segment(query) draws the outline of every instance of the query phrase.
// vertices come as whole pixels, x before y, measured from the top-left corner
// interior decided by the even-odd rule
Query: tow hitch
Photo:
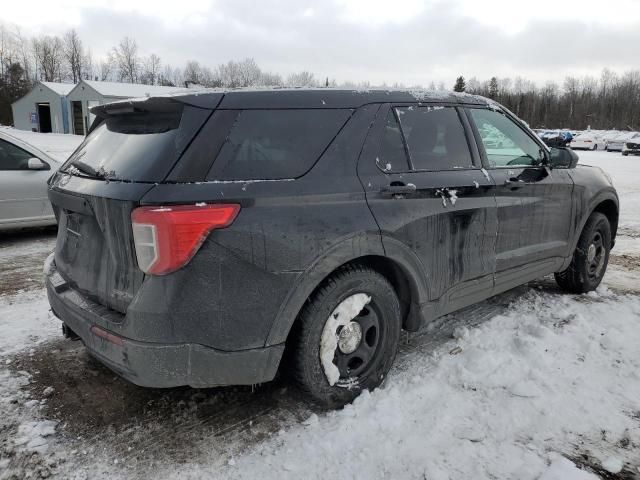
[[[81,338],[68,326],[64,323],[62,325],[62,330],[64,337],[65,337],[73,341],[77,341]]]

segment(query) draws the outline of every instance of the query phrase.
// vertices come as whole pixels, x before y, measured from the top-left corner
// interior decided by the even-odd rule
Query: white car
[[[625,132],[608,141],[606,147],[606,151],[617,151],[621,152],[625,144],[629,141],[634,142],[640,139],[640,132]]]
[[[569,145],[573,149],[596,150],[599,148],[598,139],[597,137],[587,132],[585,132],[573,138]]]
[[[46,226],[55,224],[56,220],[47,196],[47,180],[51,175],[77,147],[84,137],[71,135],[44,134],[20,131],[9,128],[0,128],[0,231],[26,227]],[[33,145],[39,142],[41,149]],[[49,150],[46,154],[44,149]]]

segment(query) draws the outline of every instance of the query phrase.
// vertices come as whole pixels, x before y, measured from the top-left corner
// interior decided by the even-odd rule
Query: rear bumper
[[[198,344],[186,343],[167,344],[144,342],[123,337],[105,328],[107,313],[105,307],[92,303],[67,286],[55,269],[55,265],[49,265],[45,277],[48,299],[54,314],[77,334],[92,354],[118,374],[133,383],[145,387],[165,388],[187,385],[194,387],[208,387],[230,385],[246,385],[262,383],[274,379],[284,348],[284,344],[261,348],[238,351],[222,351]]]

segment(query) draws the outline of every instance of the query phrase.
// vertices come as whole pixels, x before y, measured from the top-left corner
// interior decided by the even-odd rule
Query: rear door
[[[532,269],[535,277],[535,270],[552,271],[554,263],[570,254],[569,237],[572,215],[572,197],[573,183],[566,169],[550,169],[543,165],[548,154],[542,145],[526,130],[503,112],[485,108],[468,108],[469,116],[476,130],[486,168],[495,181],[498,210],[497,273],[524,266]],[[499,138],[501,142],[495,143],[494,138]]]
[[[457,107],[449,105],[422,106],[416,105],[387,105],[381,109],[377,122],[371,130],[358,164],[358,172],[367,193],[367,201],[380,227],[385,248],[398,241],[419,258],[424,267],[430,300],[440,300],[437,310],[438,315],[487,296],[492,286],[495,267],[495,234],[497,226],[496,206],[493,191],[493,182],[482,172],[479,157],[466,120]]]
[[[47,196],[47,180],[51,173],[49,165],[45,162],[42,164],[49,168],[38,170],[32,170],[28,168],[28,159],[36,156],[6,140],[0,138],[0,224],[7,223],[37,221],[53,214],[49,206]]]

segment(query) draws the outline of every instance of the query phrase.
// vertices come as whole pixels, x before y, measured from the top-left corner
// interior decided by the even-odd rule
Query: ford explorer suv
[[[339,407],[382,382],[394,361],[401,330],[414,331],[438,317],[551,273],[567,292],[580,293],[596,289],[604,275],[618,225],[618,197],[608,176],[596,167],[577,165],[578,157],[569,149],[550,149],[521,121],[497,103],[471,95],[379,90],[285,89],[203,92],[120,102],[92,108],[96,119],[86,140],[49,182],[49,197],[60,225],[55,251],[44,266],[49,301],[67,336],[81,339],[91,354],[130,382],[149,387],[248,385],[271,381],[279,371],[290,375],[312,399],[328,407]]]

